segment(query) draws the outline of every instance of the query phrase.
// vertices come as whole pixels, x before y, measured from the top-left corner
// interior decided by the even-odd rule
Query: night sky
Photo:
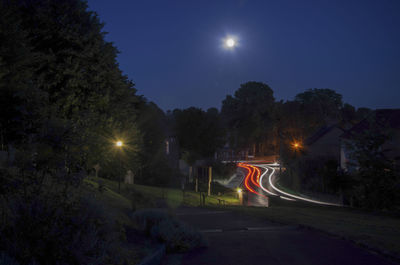
[[[343,95],[345,101],[357,107],[384,108],[400,108],[400,0],[326,0],[304,1],[296,0],[224,1],[220,0],[144,1],[122,0],[88,0],[90,9],[96,11],[105,25],[104,31],[109,32],[106,39],[113,42],[121,52],[118,58],[121,68],[135,83],[139,93],[165,110],[193,106],[204,108],[219,107],[227,94],[232,94],[243,83],[249,81],[259,81],[267,83],[273,89],[276,99],[287,100],[309,88],[331,88]],[[238,45],[233,50],[225,49],[222,44],[227,36],[236,37]]]

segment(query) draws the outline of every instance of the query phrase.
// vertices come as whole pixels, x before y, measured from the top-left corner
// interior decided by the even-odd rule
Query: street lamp
[[[298,142],[296,141],[292,143],[292,147],[296,150],[300,149],[301,148],[301,144]]]
[[[122,150],[123,142],[119,140],[120,141],[117,141],[115,145],[119,148],[119,166],[118,183],[118,191],[120,194],[120,186],[122,170],[122,160],[121,158],[122,154]]]

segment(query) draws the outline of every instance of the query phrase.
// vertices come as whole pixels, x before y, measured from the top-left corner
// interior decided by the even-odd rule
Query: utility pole
[[[116,145],[119,150],[118,151],[119,155],[118,153],[119,159],[119,165],[118,182],[118,191],[120,194],[120,186],[122,171],[122,149],[123,143],[122,141],[118,141],[117,140]]]
[[[278,125],[278,144],[279,166],[279,177],[281,174],[282,168],[281,147],[282,141],[281,137],[282,138],[281,134],[280,125]],[[278,122],[280,121],[279,119]]]
[[[121,160],[122,153],[122,149],[120,149],[119,152],[119,169],[120,169],[118,180],[118,191],[120,194],[120,185],[121,181],[122,169],[122,158]]]

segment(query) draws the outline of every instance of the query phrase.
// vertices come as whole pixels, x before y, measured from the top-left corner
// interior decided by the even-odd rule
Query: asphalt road
[[[347,241],[336,238],[317,232],[292,226],[286,226],[228,211],[196,208],[183,208],[177,210],[177,217],[181,220],[200,229],[209,242],[209,247],[194,250],[186,254],[168,255],[162,265],[177,265],[181,264],[188,265],[226,265],[267,264],[273,265],[294,264],[315,265],[313,264],[334,265],[358,264],[367,265],[394,264],[384,258],[359,247]]]

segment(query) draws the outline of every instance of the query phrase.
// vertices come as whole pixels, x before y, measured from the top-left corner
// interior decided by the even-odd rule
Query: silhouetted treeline
[[[148,153],[155,153],[163,142],[162,136],[154,136],[142,132],[159,130],[151,122],[146,121],[144,113],[151,115],[155,108],[142,97],[137,95],[134,85],[120,70],[116,58],[118,52],[113,44],[104,40],[103,26],[95,13],[87,10],[87,3],[79,0],[0,0],[0,7],[0,212],[0,258],[9,264],[124,264],[118,245],[122,236],[120,226],[109,222],[107,215],[98,210],[99,204],[81,187],[82,181],[95,166],[103,176],[115,179],[121,177],[120,167],[134,170],[144,167],[155,167],[146,161],[154,159]],[[118,140],[123,141],[122,156],[114,143]]]

